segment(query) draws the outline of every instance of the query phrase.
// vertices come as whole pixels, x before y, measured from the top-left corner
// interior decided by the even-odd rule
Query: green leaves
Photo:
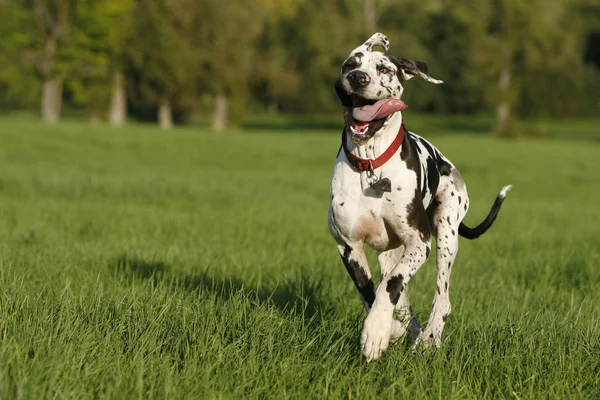
[[[441,113],[492,114],[499,103],[515,117],[593,113],[598,110],[588,105],[598,103],[593,90],[600,63],[595,47],[594,34],[600,23],[592,0],[531,1],[527,2],[492,0],[469,2],[437,0],[395,2],[390,0],[91,0],[44,0],[2,1],[0,5],[0,107],[30,107],[38,101],[43,81],[56,78],[64,81],[66,106],[100,112],[106,109],[114,73],[122,70],[133,114],[142,119],[152,114],[161,100],[169,102],[180,121],[194,113],[206,121],[215,108],[217,94],[225,99],[230,124],[241,125],[248,109],[309,114],[338,111],[338,104],[331,86],[347,53],[376,30],[384,32],[391,40],[391,54],[425,61],[446,84],[438,87],[412,82],[408,83],[404,95],[412,110]],[[507,83],[500,89],[501,73]]]

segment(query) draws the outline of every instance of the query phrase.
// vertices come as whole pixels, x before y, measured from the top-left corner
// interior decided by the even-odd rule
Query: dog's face
[[[392,98],[400,99],[403,92],[402,82],[406,80],[403,75],[403,71],[394,63],[393,58],[381,52],[365,51],[353,51],[342,65],[340,74],[336,83],[336,89],[343,106],[350,107],[358,107],[369,104],[381,99]]]
[[[336,92],[345,110],[345,119],[351,139],[357,144],[364,142],[374,135],[383,125],[390,115],[406,107],[400,100],[404,90],[403,83],[417,75],[428,81],[437,84],[442,82],[429,76],[427,64],[421,62],[403,58],[398,58],[384,53],[389,49],[389,41],[386,36],[380,33],[376,33],[364,43],[352,51],[342,65],[340,74],[335,83]],[[376,46],[382,47],[384,52],[373,51]],[[387,101],[394,98],[398,101]]]

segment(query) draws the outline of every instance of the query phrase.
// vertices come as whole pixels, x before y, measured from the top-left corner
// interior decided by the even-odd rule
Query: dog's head
[[[381,33],[374,33],[365,43],[353,50],[342,65],[340,74],[335,83],[335,89],[344,109],[347,132],[354,143],[363,143],[374,135],[383,125],[390,115],[405,108],[405,104],[400,100],[404,89],[402,84],[413,77],[418,76],[432,83],[438,84],[444,83],[429,76],[427,63],[404,58],[399,58],[386,54],[389,49],[389,39]],[[384,52],[373,51],[378,46],[383,48]]]

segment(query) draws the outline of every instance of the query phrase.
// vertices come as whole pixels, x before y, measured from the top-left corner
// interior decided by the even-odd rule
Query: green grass
[[[477,241],[462,240],[451,286],[453,313],[447,322],[442,349],[413,353],[398,342],[379,361],[367,364],[361,356],[358,340],[365,312],[327,232],[328,180],[339,142],[339,130],[229,132],[221,135],[187,128],[164,132],[145,125],[119,129],[75,123],[47,126],[29,120],[3,118],[0,127],[0,399],[79,398],[316,398],[572,399],[600,397],[600,151],[599,141],[543,140],[510,142],[457,131],[436,131],[433,141],[460,169],[470,192],[471,208],[466,220],[471,226],[483,219],[499,189],[506,183],[514,186],[493,229]],[[411,282],[411,300],[421,322],[427,319],[434,290],[435,265],[428,263]],[[374,252],[368,253],[374,271]]]

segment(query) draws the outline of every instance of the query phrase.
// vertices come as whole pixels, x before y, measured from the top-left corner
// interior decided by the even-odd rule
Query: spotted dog
[[[497,196],[489,214],[476,228],[470,228],[461,222],[468,211],[469,201],[464,180],[454,165],[428,141],[406,129],[401,112],[407,105],[401,100],[404,82],[416,76],[435,84],[443,82],[430,77],[426,63],[388,55],[389,39],[377,32],[363,44],[351,52],[343,64],[335,88],[344,110],[345,126],[342,137],[342,145],[335,162],[330,187],[329,227],[345,266],[361,296],[368,314],[364,322],[361,338],[362,351],[368,361],[379,358],[389,345],[406,335],[410,344],[439,347],[445,322],[451,311],[449,296],[450,276],[458,248],[458,234],[472,240],[484,233],[494,222],[510,186],[505,186]],[[432,309],[427,325],[423,330],[411,310],[407,288],[409,281],[430,256],[432,236],[436,238],[437,277]],[[377,250],[381,273],[379,287],[375,287],[363,249],[365,243]],[[376,46],[383,48],[385,52],[373,51]]]

